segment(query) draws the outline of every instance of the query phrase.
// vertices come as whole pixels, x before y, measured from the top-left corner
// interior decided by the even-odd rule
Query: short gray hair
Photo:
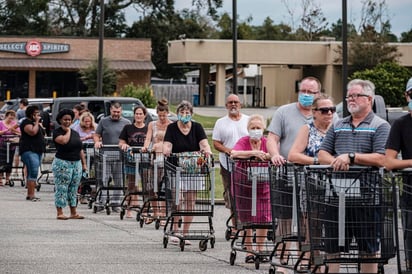
[[[375,86],[371,81],[367,80],[358,79],[354,79],[349,82],[347,86],[347,90],[351,89],[353,86],[357,85],[361,86],[362,90],[363,90],[364,94],[371,96],[374,101],[375,95]]]

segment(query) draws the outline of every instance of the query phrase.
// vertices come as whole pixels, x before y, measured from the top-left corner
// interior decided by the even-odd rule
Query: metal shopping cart
[[[40,174],[38,178],[37,177],[36,190],[40,191],[42,183],[43,184],[47,184],[52,185],[54,184],[52,167],[52,163],[56,152],[56,148],[54,143],[52,137],[45,137],[45,151],[42,156],[42,159],[40,167]]]
[[[397,230],[395,235],[397,240],[397,263],[398,273],[412,273],[412,168],[409,168],[386,173],[385,179],[392,183],[396,190],[399,205],[397,208],[400,214],[396,214],[395,222]]]
[[[275,231],[275,235],[273,239],[274,245],[270,258],[271,267],[269,273],[276,273],[276,270],[280,268],[292,270],[296,273],[307,273],[310,266],[310,254],[308,246],[305,243],[307,231],[306,224],[304,216],[307,211],[305,204],[306,200],[306,192],[304,186],[304,175],[303,166],[295,165],[291,163],[287,163],[282,166],[275,166],[270,164],[269,174],[270,174],[272,222],[273,230]]]
[[[270,197],[270,186],[269,163],[255,160],[236,159],[231,161],[232,173],[232,186],[231,193],[232,207],[237,231],[231,242],[230,264],[234,265],[236,258],[238,252],[246,252],[249,254],[246,258],[247,261],[253,261],[256,269],[259,269],[261,263],[268,263],[270,255],[273,249],[273,243],[271,237],[273,236]]]
[[[186,244],[190,243],[190,240],[199,240],[199,249],[204,252],[207,248],[208,241],[213,249],[215,242],[214,230],[212,222],[214,207],[214,183],[215,175],[213,159],[209,156],[205,155],[200,152],[187,152],[183,153],[174,154],[166,158],[164,162],[165,174],[164,179],[166,203],[166,212],[167,220],[164,229],[163,244],[166,249],[170,238],[172,244],[178,244],[183,252]]]
[[[396,247],[394,237],[394,218],[396,218],[396,197],[393,185],[383,179],[383,171],[377,168],[356,166],[351,168],[347,171],[334,171],[330,166],[310,166],[305,168],[309,235],[309,241],[313,264],[310,270],[312,274],[324,267],[324,273],[359,273],[361,265],[377,264],[377,273],[384,273],[384,265],[396,255]]]
[[[121,208],[120,217],[121,221],[125,215],[126,210],[133,210],[137,212],[136,219],[139,223],[142,218],[142,222],[144,221],[143,216],[141,219],[141,211],[142,207],[140,204],[143,200],[138,198],[143,196],[143,187],[148,181],[152,180],[151,175],[151,167],[152,169],[151,160],[151,154],[148,152],[142,152],[141,147],[129,147],[126,151],[122,151],[122,158],[124,170],[128,186],[128,189],[121,203]]]
[[[82,146],[83,151],[85,155],[87,168],[83,172],[78,191],[78,198],[81,204],[87,204],[90,209],[92,208],[93,201],[96,191],[97,180],[96,179],[96,173],[94,161],[94,157],[95,153],[94,148],[94,142],[84,142]]]
[[[123,168],[121,152],[117,145],[103,145],[100,149],[96,149],[94,159],[96,167],[96,177],[97,189],[96,194],[93,200],[93,212],[96,213],[104,209],[109,216],[112,210],[116,212],[121,212],[121,203],[124,197],[125,190],[123,172]]]
[[[5,183],[7,184],[11,187],[13,187],[15,183],[14,181],[18,179],[13,177],[12,176],[12,172],[13,168],[17,168],[18,167],[14,167],[14,157],[16,148],[18,145],[18,140],[19,136],[17,135],[1,135],[0,138],[0,171],[3,176],[3,173],[8,173],[10,174],[9,181]],[[24,178],[23,176],[22,185],[23,187],[24,185]]]

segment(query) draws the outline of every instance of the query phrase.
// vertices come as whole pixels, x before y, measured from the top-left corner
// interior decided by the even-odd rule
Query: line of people
[[[389,170],[411,167],[411,155],[409,146],[411,114],[406,115],[394,123],[391,129],[389,123],[375,115],[372,110],[375,93],[375,87],[373,83],[366,80],[356,79],[349,82],[347,86],[346,101],[350,115],[342,119],[338,118],[333,100],[323,93],[320,81],[313,77],[306,77],[299,82],[298,101],[279,107],[274,113],[268,128],[267,144],[266,148],[252,147],[247,148],[253,151],[246,154],[251,156],[266,155],[266,149],[269,155],[269,160],[276,166],[282,166],[289,162],[304,165],[315,165],[320,164],[331,165],[335,171],[346,171],[353,165],[384,167]],[[246,135],[253,139],[257,133],[247,127],[247,121],[252,118],[240,113],[241,103],[238,96],[231,94],[226,99],[226,108],[229,114],[217,120],[213,132],[213,144],[219,155],[226,207],[232,211],[230,196],[230,175],[226,165],[228,156],[234,158],[242,155],[239,151],[234,150],[236,142]],[[375,256],[379,249],[379,235],[374,235],[373,239],[361,239],[360,250],[366,256]],[[411,250],[412,237],[410,232],[410,215],[403,215],[406,228],[407,250]],[[360,269],[361,273],[376,273],[378,265],[374,263],[362,263]],[[407,84],[405,95],[410,110],[412,111],[412,77]],[[288,231],[280,231],[288,225],[283,226],[282,222],[291,222],[288,216],[284,219],[280,218],[277,233],[281,235],[286,235]],[[348,230],[354,238],[358,237],[363,232],[353,227]],[[329,272],[339,272],[339,264],[330,264]],[[325,251],[332,256],[339,250],[332,248]],[[366,229],[370,231],[377,231],[371,223]],[[247,253],[245,260],[252,263],[251,254]],[[397,157],[400,152],[402,156],[402,160]],[[404,197],[403,202],[410,197]],[[405,258],[408,262],[412,258]],[[276,271],[285,271],[283,268]],[[284,247],[288,250],[289,246]]]

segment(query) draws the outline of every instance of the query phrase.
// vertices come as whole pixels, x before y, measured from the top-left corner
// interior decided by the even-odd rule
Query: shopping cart
[[[161,225],[165,225],[167,217],[166,216],[166,205],[164,185],[163,181],[164,177],[164,158],[162,153],[151,153],[150,167],[148,170],[148,180],[142,180],[143,186],[142,192],[143,192],[142,198],[144,203],[141,209],[140,221],[140,227],[143,227],[144,224],[149,224],[154,222],[156,229],[159,229]]]
[[[105,145],[100,148],[95,150],[95,154],[94,158],[96,171],[96,177],[97,189],[95,197],[92,199],[93,203],[93,212],[96,213],[99,211],[105,210],[108,216],[110,215],[112,210],[116,212],[121,212],[121,203],[123,199],[125,191],[123,172],[123,168],[121,152],[117,145]]]
[[[121,207],[120,218],[122,220],[127,210],[133,210],[137,212],[136,217],[137,222],[144,221],[144,219],[141,215],[142,207],[140,204],[142,201],[142,199],[139,200],[139,195],[141,199],[143,195],[143,187],[148,181],[152,180],[151,163],[151,154],[148,152],[142,152],[141,147],[130,147],[125,151],[121,151],[124,170],[128,186],[128,189],[121,203]]]
[[[199,240],[199,249],[204,252],[207,248],[208,241],[213,249],[215,242],[214,230],[212,222],[214,207],[214,183],[215,175],[213,159],[211,157],[200,152],[188,152],[183,153],[174,154],[166,158],[164,162],[165,174],[164,178],[166,203],[166,214],[167,218],[164,230],[163,244],[166,249],[170,237],[172,240],[177,239],[182,252],[186,244],[191,240]],[[183,232],[179,231],[179,227],[183,227]]]
[[[273,249],[273,242],[271,238],[273,237],[272,222],[270,199],[270,186],[269,163],[255,160],[236,159],[231,161],[232,173],[232,187],[231,192],[232,208],[234,215],[236,227],[236,233],[231,242],[230,264],[234,265],[236,258],[238,252],[246,252],[254,255],[251,255],[256,269],[259,269],[261,262],[269,262],[269,257]]]
[[[52,137],[45,137],[45,152],[43,153],[40,168],[40,174],[38,178],[37,177],[36,190],[40,191],[42,183],[43,184],[53,185],[54,183],[52,167],[52,163],[55,156],[56,150],[55,144],[54,143]]]
[[[307,231],[306,224],[304,216],[307,211],[305,203],[306,201],[306,192],[304,186],[304,175],[303,166],[287,163],[282,166],[275,166],[270,164],[269,175],[270,173],[272,224],[275,235],[273,239],[274,247],[270,256],[270,273],[276,273],[276,270],[280,268],[292,270],[296,273],[307,273],[310,266],[310,253],[309,247],[305,243]]]
[[[310,270],[312,274],[324,267],[324,273],[358,273],[362,264],[377,264],[377,273],[384,273],[384,265],[397,254],[394,236],[394,230],[396,214],[396,197],[394,189],[391,183],[383,179],[383,170],[378,168],[355,166],[346,171],[334,171],[330,166],[305,166],[309,236],[310,247],[313,265]]]
[[[3,173],[10,173],[10,176],[8,184],[11,187],[13,187],[17,178],[12,177],[12,172],[13,168],[18,168],[14,166],[14,157],[16,148],[18,145],[18,140],[19,136],[17,135],[1,135],[0,138],[0,171],[3,176]],[[22,176],[22,186],[24,186],[24,179]]]
[[[397,240],[397,261],[398,273],[412,273],[412,168],[405,169],[386,173],[385,179],[390,180],[396,189],[397,197],[397,201],[399,201],[399,206],[397,207],[400,212],[400,214],[395,215],[400,217],[394,219],[396,223],[395,227],[397,228],[395,236]]]
[[[94,148],[94,142],[84,142],[82,146],[83,151],[85,155],[87,169],[83,170],[81,179],[78,191],[78,198],[81,204],[87,204],[90,209],[92,208],[93,200],[93,193],[96,193],[96,173],[94,161],[94,157],[95,153]]]

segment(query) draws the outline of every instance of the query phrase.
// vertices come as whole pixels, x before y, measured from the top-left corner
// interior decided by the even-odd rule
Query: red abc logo
[[[33,40],[26,43],[26,53],[31,56],[36,56],[40,54],[42,49],[41,43],[37,41]]]

